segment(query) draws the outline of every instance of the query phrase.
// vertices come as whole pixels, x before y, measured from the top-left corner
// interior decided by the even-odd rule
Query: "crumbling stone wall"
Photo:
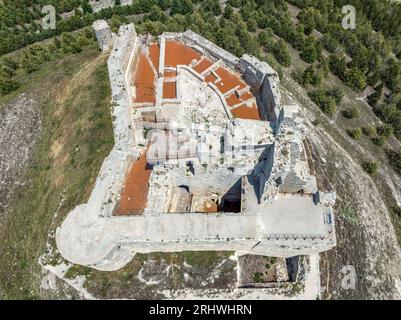
[[[266,62],[262,62],[255,57],[244,54],[240,59],[237,66],[239,70],[243,73],[245,81],[250,86],[252,91],[256,96],[262,120],[270,121],[277,131],[278,128],[280,112],[282,108],[281,103],[281,97],[279,89],[279,78],[277,72],[269,66]]]
[[[330,197],[324,196],[315,199],[318,213],[325,217],[324,224],[319,219],[320,234],[313,230],[309,233],[294,234],[290,232],[275,233],[276,229],[269,233],[264,232],[264,228],[276,228],[276,224],[263,223],[265,211],[249,210],[243,213],[228,213],[200,214],[192,213],[180,214],[155,212],[149,215],[126,217],[111,217],[111,213],[118,200],[130,157],[136,157],[130,123],[130,90],[127,76],[132,72],[131,66],[139,46],[134,25],[121,26],[108,62],[113,102],[112,110],[115,141],[115,145],[110,155],[105,159],[88,203],[77,207],[70,213],[56,233],[56,241],[61,254],[69,261],[103,270],[117,270],[131,260],[136,251],[144,253],[158,251],[171,252],[187,250],[235,250],[240,252],[281,257],[288,257],[303,254],[312,254],[330,249],[335,245],[335,234],[326,228],[334,227],[331,207],[324,205],[331,202]],[[198,35],[196,39],[198,46],[204,46],[209,52],[218,55],[228,63],[235,63],[237,70],[242,71],[249,84],[260,98],[261,106],[266,113],[266,120],[269,115],[277,128],[281,106],[277,74],[267,64],[248,56],[238,59],[232,57],[222,49],[215,50],[214,46]],[[204,180],[189,176],[184,173],[177,176],[177,186],[183,184],[194,190],[198,187],[203,190],[213,180],[204,175]],[[266,157],[265,165],[260,172],[267,173],[274,154],[274,148]],[[224,167],[213,172],[222,181],[228,177]],[[230,187],[236,183],[235,175],[231,175],[233,179]],[[195,171],[205,169],[198,166]],[[221,185],[212,184],[214,188]]]
[[[93,12],[98,12],[109,7],[114,7],[115,3],[115,0],[90,0],[89,3],[91,5]],[[121,0],[121,5],[131,5],[133,1],[134,0]]]
[[[98,20],[93,23],[92,27],[94,31],[100,48],[103,52],[107,52],[110,51],[113,45],[114,36],[105,20]]]

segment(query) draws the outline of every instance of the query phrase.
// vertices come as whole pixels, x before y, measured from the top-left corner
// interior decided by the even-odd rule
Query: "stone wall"
[[[281,97],[279,89],[279,78],[277,72],[273,69],[265,62],[263,62],[252,56],[245,54],[239,60],[237,67],[242,73],[247,84],[251,86],[252,91],[256,96],[258,103],[260,113],[263,120],[270,121],[277,131],[279,124],[279,117],[281,109]]]
[[[213,57],[218,60],[221,60],[231,68],[235,68],[239,60],[239,59],[230,53],[211,42],[198,34],[197,34],[190,30],[189,30],[180,35],[183,41],[188,43],[193,46],[199,47],[209,55]]]
[[[90,0],[89,3],[91,6],[93,10],[93,12],[98,12],[109,7],[114,7],[115,3],[115,0]],[[131,5],[133,1],[133,0],[121,0],[121,5]]]
[[[57,246],[63,257],[72,262],[93,267],[100,270],[117,270],[131,260],[135,252],[150,252],[159,251],[170,252],[192,250],[236,250],[242,254],[247,253],[281,257],[312,254],[330,249],[335,245],[333,210],[330,206],[333,197],[322,194],[315,197],[313,207],[323,219],[317,219],[313,221],[319,224],[320,234],[307,223],[308,231],[278,233],[276,225],[265,217],[270,208],[268,204],[259,210],[252,208],[242,213],[219,213],[207,214],[187,213],[181,214],[153,212],[139,216],[121,217],[112,217],[111,214],[118,200],[130,159],[137,157],[134,146],[134,138],[130,127],[131,123],[130,106],[131,102],[130,83],[133,70],[132,66],[140,46],[133,24],[121,27],[115,41],[108,64],[112,94],[112,110],[115,145],[109,156],[105,159],[88,202],[75,208],[56,231]],[[247,82],[260,98],[263,108],[266,107],[266,117],[273,117],[273,122],[278,122],[278,113],[281,107],[277,74],[267,64],[247,55],[238,59],[199,36],[187,31],[184,36],[209,52],[218,56],[228,64],[235,62],[236,68],[243,73]],[[176,186],[187,185],[192,192],[198,190],[203,195],[206,187],[212,192],[224,193],[237,182],[239,177],[234,174],[227,174],[229,168],[217,168],[207,174],[190,176],[180,170],[186,171],[186,167],[180,167],[172,177]],[[265,155],[265,166],[261,168],[261,173],[265,175],[273,159],[274,147]],[[151,179],[156,179],[160,186],[166,177],[162,175],[152,175]],[[206,170],[201,166],[196,166],[195,170]],[[301,211],[309,216],[309,209]],[[281,225],[288,226],[287,219]],[[297,206],[290,207],[296,212]],[[288,221],[297,225],[297,221]],[[268,227],[272,232],[264,231]],[[247,206],[253,204],[249,200]]]
[[[107,52],[110,51],[113,45],[114,37],[115,36],[111,31],[106,21],[104,20],[98,20],[93,23],[92,27],[94,31],[100,48],[103,52]]]

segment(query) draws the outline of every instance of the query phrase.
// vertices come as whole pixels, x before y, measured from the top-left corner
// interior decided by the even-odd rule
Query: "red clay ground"
[[[203,58],[204,59],[192,68],[196,71],[196,72],[201,73],[211,66],[212,64],[212,63],[209,59]]]
[[[153,71],[149,63],[144,54],[141,53],[138,60],[137,67],[134,77],[134,85],[136,89],[136,96],[134,100],[135,103],[142,103],[146,102],[155,103],[155,88],[154,81],[155,79]]]
[[[165,66],[174,67],[178,65],[188,65],[195,59],[200,60],[201,56],[197,51],[176,41],[170,41],[166,41],[165,52]]]
[[[205,57],[201,61],[202,55],[192,48],[178,41],[168,40],[165,47],[165,66],[174,68],[178,65],[190,65],[193,60],[199,60],[198,64],[193,67],[196,72],[201,73],[214,63]],[[134,102],[155,102],[155,96],[154,75],[148,62],[142,54],[139,59],[135,80],[137,96]],[[227,104],[233,106],[243,102],[243,105],[232,110],[233,116],[237,118],[251,119],[260,120],[256,103],[249,107],[244,102],[254,97],[249,91],[237,98],[236,94],[232,94],[226,98]],[[221,93],[225,93],[232,89],[236,88],[239,90],[246,87],[246,83],[238,75],[222,67],[218,67],[215,72],[222,80],[215,84]],[[176,82],[163,82],[163,99],[172,99],[176,98]],[[160,49],[157,43],[152,43],[149,48],[149,56],[156,69],[158,69],[159,63]],[[205,83],[213,82],[218,79],[210,72],[205,78]],[[176,71],[165,71],[163,76],[167,78],[176,76]]]
[[[159,45],[156,43],[152,43],[149,47],[149,56],[156,70],[158,71],[159,67],[160,49]]]
[[[166,99],[175,99],[176,97],[176,83],[175,81],[173,82],[164,82],[163,85],[163,98]]]
[[[202,207],[201,212],[206,213],[217,213],[218,211],[218,204],[211,200],[205,200],[203,203]]]
[[[221,78],[221,82],[215,83],[218,88],[223,94],[230,90],[238,86],[238,90],[246,87],[246,84],[236,75],[221,67],[215,71],[217,75]]]
[[[240,99],[245,102],[246,101],[254,97],[252,93],[248,91],[244,93],[240,96]]]
[[[218,79],[213,73],[209,73],[205,78],[205,82],[208,83],[212,82],[213,83]]]
[[[169,71],[165,70],[164,73],[164,77],[175,77],[177,76],[177,72],[175,70],[173,71]]]
[[[119,205],[115,215],[135,215],[142,214],[146,206],[147,201],[148,189],[149,188],[148,183],[150,177],[151,171],[146,168],[147,161],[146,160],[146,151],[141,156],[130,168],[126,177],[125,184],[121,197]]]
[[[236,118],[248,119],[253,120],[260,120],[258,109],[255,103],[254,104],[253,102],[252,107],[248,107],[248,106],[244,104],[244,105],[231,110],[232,115]]]
[[[244,102],[238,98],[236,94],[237,93],[234,93],[232,94],[228,97],[226,97],[226,101],[227,103],[230,107],[238,104],[242,102]]]

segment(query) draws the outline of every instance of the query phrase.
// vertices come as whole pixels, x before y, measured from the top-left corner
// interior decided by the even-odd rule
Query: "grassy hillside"
[[[38,72],[31,74],[32,80],[25,86],[21,87],[15,95],[21,92],[34,95],[39,101],[43,119],[40,137],[37,143],[32,160],[26,172],[26,184],[16,192],[12,211],[8,213],[0,235],[0,254],[1,258],[0,271],[0,298],[13,299],[24,298],[38,298],[41,272],[37,259],[44,251],[48,233],[55,213],[59,213],[61,217],[79,203],[84,202],[89,195],[103,159],[110,151],[114,143],[113,138],[110,111],[110,92],[105,56],[99,54],[97,49],[92,48],[75,55],[70,55],[59,61],[45,64]]]
[[[89,26],[94,18],[108,18],[114,31],[123,22],[135,21],[138,33],[151,33],[156,35],[164,31],[183,31],[191,28],[225,49],[239,56],[246,52],[257,56],[273,65],[282,77],[282,86],[302,104],[307,118],[314,119],[313,135],[320,131],[321,139],[327,139],[323,132],[334,139],[326,144],[338,148],[341,156],[350,155],[356,165],[345,163],[342,171],[338,167],[340,162],[334,157],[325,156],[329,161],[327,167],[317,153],[312,155],[322,167],[318,175],[319,180],[327,174],[327,183],[323,187],[336,189],[339,193],[337,221],[338,225],[338,247],[327,260],[334,265],[340,255],[345,265],[348,255],[354,255],[355,265],[365,268],[366,257],[375,257],[375,253],[365,254],[363,245],[375,241],[379,233],[373,228],[386,226],[383,222],[389,213],[401,244],[401,210],[396,203],[399,196],[399,178],[391,168],[385,153],[385,149],[400,150],[400,141],[391,135],[381,144],[374,143],[378,133],[368,134],[362,129],[383,127],[373,109],[361,99],[359,89],[351,89],[350,84],[359,85],[370,80],[374,86],[386,73],[389,63],[401,52],[398,38],[386,39],[379,32],[374,34],[366,21],[366,28],[357,29],[356,35],[351,31],[338,30],[340,15],[325,14],[324,1],[320,1],[321,7],[318,11],[309,9],[307,0],[291,1],[273,0],[258,8],[255,4],[262,1],[230,0],[224,10],[214,5],[217,1],[207,1],[209,5],[199,6],[199,1],[191,1],[196,5],[186,10],[175,4],[183,1],[174,1],[166,7],[146,5],[152,1],[135,0],[133,6],[106,10],[96,15],[88,13],[59,23],[63,26],[56,34]],[[5,105],[15,103],[21,93],[26,93],[38,103],[43,119],[39,139],[27,171],[24,184],[18,188],[5,220],[0,222],[0,298],[35,298],[42,297],[39,287],[42,274],[37,259],[44,251],[49,229],[53,229],[69,211],[88,197],[102,162],[112,147],[113,139],[109,107],[110,95],[105,56],[101,55],[92,43],[90,48],[85,44],[92,38],[89,31],[73,37],[64,34],[60,37],[10,54],[20,65],[15,73],[6,68],[0,74],[0,79],[14,79],[21,85],[17,90],[0,97],[0,113]],[[139,255],[122,270],[112,273],[100,272],[76,266],[71,269],[69,276],[87,275],[86,288],[97,296],[120,298],[141,295],[153,288],[136,279],[139,270],[147,266],[151,279],[154,263],[165,267],[177,265],[162,283],[169,288],[182,288],[183,261],[191,261],[200,284],[205,274],[212,273],[209,267],[227,258],[227,254],[220,253],[214,257],[212,253],[157,254]],[[329,115],[324,114],[306,93],[320,89],[325,90],[334,88],[340,89],[344,97]],[[9,37],[21,37],[21,42],[8,41],[5,37],[0,42],[0,52],[8,52],[40,39],[51,38],[53,34],[38,33],[38,39],[24,36],[36,33],[36,28],[19,32],[4,31]],[[397,81],[392,91],[380,93],[378,106],[392,105],[395,112],[390,120],[383,118],[383,122],[395,123],[401,109],[400,88]],[[367,229],[372,231],[365,237],[353,238],[352,234],[361,232],[365,220],[364,211],[380,221],[373,220]],[[335,70],[328,56],[338,56],[349,60],[336,62],[346,70],[347,77],[341,78],[342,73]],[[378,164],[378,172],[369,176],[363,172],[362,164],[366,161]],[[359,229],[348,223],[349,217],[342,211],[351,211],[361,220]],[[342,204],[347,208],[348,203],[359,202],[371,207],[366,209],[356,203],[352,210],[341,210]],[[366,193],[359,195],[368,186],[377,189],[372,200]],[[360,137],[350,136],[348,132],[359,128],[363,133]],[[344,111],[357,110],[356,116],[344,117]],[[375,212],[379,200],[385,204],[381,211]],[[374,66],[362,74],[357,69],[363,70],[366,64]],[[2,43],[17,44],[15,48],[2,47]],[[302,86],[295,82],[297,75],[302,75]],[[372,59],[367,62],[365,52],[373,53]],[[224,276],[229,277],[233,271],[230,265]],[[12,19],[8,22],[12,28],[17,28]],[[331,276],[340,271],[332,267]],[[358,293],[366,294],[367,290],[359,288]],[[305,8],[304,14],[299,16],[303,3]],[[299,6],[290,6],[287,12],[288,1]],[[370,278],[373,271],[366,269],[366,273]],[[18,20],[29,19],[28,13]],[[387,254],[386,250],[381,250],[379,254]],[[399,73],[393,77],[400,80]],[[50,56],[52,60],[43,64]],[[86,48],[79,54],[80,47]]]

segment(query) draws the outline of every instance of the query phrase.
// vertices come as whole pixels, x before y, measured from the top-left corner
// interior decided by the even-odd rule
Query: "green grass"
[[[203,251],[197,252],[187,251],[185,252],[174,252],[170,253],[154,252],[147,254],[136,254],[132,260],[122,268],[116,271],[106,272],[75,265],[67,272],[66,277],[72,279],[78,276],[85,276],[86,280],[83,285],[87,291],[99,298],[105,299],[110,298],[149,299],[162,298],[160,291],[163,289],[179,289],[197,287],[197,288],[204,287],[203,282],[208,279],[215,268],[233,254],[232,252]],[[236,283],[236,271],[234,268],[235,263],[229,263],[225,267],[218,279],[207,285],[211,287],[225,288]],[[139,279],[138,275],[142,269],[150,270],[152,274],[156,279],[160,279],[160,282],[156,284],[146,284]],[[195,279],[195,283],[187,283],[184,277],[185,272]],[[155,263],[149,266],[148,263]],[[147,276],[142,274],[142,278]],[[185,266],[186,263],[191,266]],[[169,266],[171,268],[166,271]]]
[[[252,278],[255,283],[263,283],[264,281],[263,274],[259,272],[256,272],[252,273]]]
[[[109,153],[114,143],[110,113],[110,90],[105,57],[99,55],[98,50],[88,49],[79,54],[69,56],[59,61],[53,61],[45,64],[36,72],[30,75],[25,84],[12,96],[1,98],[0,103],[4,104],[22,92],[33,93],[39,101],[43,119],[41,132],[25,177],[26,184],[17,190],[12,205],[12,210],[5,221],[4,231],[0,236],[0,297],[6,299],[19,299],[40,298],[39,287],[41,276],[41,271],[37,261],[40,255],[44,252],[48,234],[55,212],[59,211],[53,225],[59,224],[62,218],[75,206],[87,200],[104,157]]]
[[[205,251],[198,251],[200,252],[192,251],[187,251],[182,253],[186,263],[196,268],[205,268],[209,266],[213,266],[214,265],[223,258],[228,258],[231,254],[232,256],[232,252]]]

